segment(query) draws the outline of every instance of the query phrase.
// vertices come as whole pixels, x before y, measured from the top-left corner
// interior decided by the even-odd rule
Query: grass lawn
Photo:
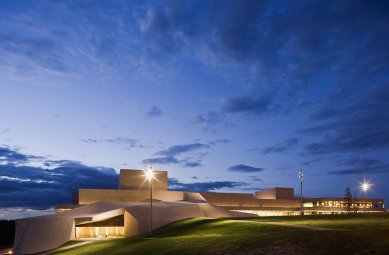
[[[389,215],[379,215],[335,216],[272,217],[249,219],[255,223],[223,219],[189,219],[170,224],[155,231],[152,239],[147,239],[147,236],[97,242],[56,254],[89,254],[93,255],[106,254],[188,254],[389,254]],[[317,231],[279,226],[257,224],[262,221],[268,221],[342,229],[348,229],[344,231]]]

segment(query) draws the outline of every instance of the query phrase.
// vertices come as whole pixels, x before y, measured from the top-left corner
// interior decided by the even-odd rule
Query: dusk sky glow
[[[155,169],[169,170],[170,189],[197,191],[253,192],[269,187],[294,187],[297,195],[299,187],[298,170],[304,169],[304,195],[309,196],[332,196],[343,197],[345,188],[350,187],[353,195],[364,196],[359,184],[365,180],[370,183],[368,197],[389,199],[389,1],[204,1],[15,1],[0,1],[0,214],[0,218],[12,218],[38,214],[59,204],[71,202],[71,192],[79,188],[117,188],[119,168],[144,169],[148,163]]]

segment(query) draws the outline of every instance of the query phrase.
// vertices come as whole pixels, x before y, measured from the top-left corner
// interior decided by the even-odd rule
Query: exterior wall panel
[[[150,192],[147,190],[119,190],[97,189],[79,189],[79,204],[82,205],[95,203],[100,202],[140,202],[145,201],[150,199]],[[153,199],[157,200],[168,201],[179,201],[183,200],[183,192],[177,191],[153,191]]]

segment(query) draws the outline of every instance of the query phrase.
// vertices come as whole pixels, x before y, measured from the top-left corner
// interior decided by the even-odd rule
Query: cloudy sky
[[[298,193],[298,169],[305,170],[304,191],[307,196],[343,196],[345,187],[350,187],[354,195],[361,196],[358,184],[365,179],[374,184],[368,196],[389,199],[389,1],[204,1],[0,1],[0,208],[0,218],[12,218],[34,214],[71,201],[71,192],[79,188],[117,188],[119,168],[145,168],[146,164],[169,171],[171,189],[238,192],[248,192],[276,186],[294,187]]]

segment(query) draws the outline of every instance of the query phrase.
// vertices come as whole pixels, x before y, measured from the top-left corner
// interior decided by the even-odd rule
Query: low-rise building
[[[80,189],[73,194],[73,204],[58,206],[58,214],[17,220],[14,247],[15,254],[33,254],[53,249],[72,239],[87,238],[113,238],[128,237],[146,233],[156,228],[178,220],[195,217],[242,217],[301,215],[301,201],[299,197],[295,197],[293,188],[285,188],[279,187],[257,191],[255,194],[243,193],[172,191],[168,189],[168,175],[166,171],[154,171],[153,181],[147,181],[144,170],[131,170],[121,169],[120,174],[119,189]],[[305,214],[319,214],[355,212],[384,212],[384,199],[355,199],[350,202],[340,198],[303,198],[303,209]]]

